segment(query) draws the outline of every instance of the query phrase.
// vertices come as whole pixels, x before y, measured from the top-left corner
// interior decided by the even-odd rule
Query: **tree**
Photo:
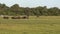
[[[59,15],[59,9],[57,7],[53,7],[53,8],[48,9],[49,13],[49,15],[54,15],[55,16]]]
[[[19,7],[19,5],[17,4],[12,5],[14,6],[9,7],[4,4],[1,4],[0,2],[0,15],[16,15],[14,16],[18,15],[22,15],[33,16],[38,16],[36,17],[43,16],[60,16],[60,9],[56,7],[47,8],[47,6],[42,7],[40,6],[32,8],[26,7]]]
[[[14,5],[10,7],[11,11],[16,14],[14,15],[17,15],[19,12],[20,8],[18,4],[14,4]]]
[[[8,15],[8,14],[7,11],[8,13],[8,8],[10,7],[8,7],[4,4],[0,4],[0,15],[3,14],[4,15]]]

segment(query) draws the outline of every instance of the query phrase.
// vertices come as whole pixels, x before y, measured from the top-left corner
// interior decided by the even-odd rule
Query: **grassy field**
[[[0,34],[60,34],[60,16],[40,16],[39,18],[35,17],[32,17],[31,15],[30,19],[2,19],[4,18],[0,17]]]

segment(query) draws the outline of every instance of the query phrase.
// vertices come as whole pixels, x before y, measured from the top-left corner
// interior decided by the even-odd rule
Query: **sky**
[[[52,7],[56,7],[60,8],[60,0],[0,0],[0,3],[5,4],[10,7],[11,6],[15,4],[19,4],[20,7],[32,7],[43,6]]]

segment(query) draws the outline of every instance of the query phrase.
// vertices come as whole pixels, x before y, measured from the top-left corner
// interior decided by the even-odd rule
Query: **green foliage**
[[[0,4],[0,15],[21,15],[34,16],[60,16],[60,9],[56,7],[48,8],[45,6],[43,7],[39,6],[34,8],[24,7],[26,8],[22,7],[18,7],[20,6],[17,4],[12,5],[14,6],[9,7],[4,4]]]

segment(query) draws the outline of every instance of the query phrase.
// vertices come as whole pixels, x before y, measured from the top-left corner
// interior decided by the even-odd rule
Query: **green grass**
[[[60,16],[41,16],[38,18],[31,16],[30,19],[15,19],[17,20],[13,19],[3,19],[1,16],[0,19],[0,34],[60,34]]]

